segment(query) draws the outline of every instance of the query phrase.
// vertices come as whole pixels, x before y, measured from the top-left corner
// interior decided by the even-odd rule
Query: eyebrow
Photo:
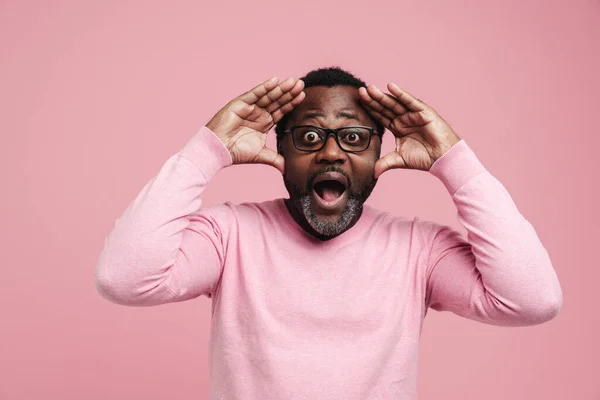
[[[354,113],[350,111],[344,110],[342,110],[336,114],[336,117],[339,118],[354,119],[352,120],[360,121],[359,120],[358,116]],[[321,111],[315,110],[311,110],[307,112],[302,116],[302,119],[305,119],[319,117],[325,117],[325,113]]]

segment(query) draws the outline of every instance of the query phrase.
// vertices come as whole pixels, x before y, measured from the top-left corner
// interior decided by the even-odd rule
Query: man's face
[[[381,143],[379,136],[373,135],[369,146],[366,150],[356,153],[346,152],[339,147],[333,135],[328,136],[324,147],[319,151],[308,153],[295,148],[290,133],[285,133],[279,149],[285,159],[285,169],[284,182],[294,208],[319,235],[330,237],[340,235],[355,222],[361,214],[362,206],[375,186],[376,181],[373,177],[375,164],[380,154]],[[311,125],[331,129],[349,126],[365,126],[375,128],[373,121],[361,105],[357,89],[349,86],[323,87],[316,86],[305,89],[306,97],[291,113],[287,128],[302,125]]]

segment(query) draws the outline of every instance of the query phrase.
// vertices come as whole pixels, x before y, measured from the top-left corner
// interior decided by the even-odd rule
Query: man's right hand
[[[280,83],[277,77],[273,77],[249,91],[232,100],[215,115],[208,123],[206,127],[216,134],[230,152],[234,164],[253,163],[260,163],[275,166],[283,175],[284,171],[284,158],[275,151],[266,147],[267,133],[284,115],[289,112],[304,99],[304,81],[290,77]]]

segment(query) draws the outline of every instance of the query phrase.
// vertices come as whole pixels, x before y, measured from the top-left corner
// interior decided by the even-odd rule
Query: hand
[[[290,111],[304,99],[304,82],[291,77],[280,83],[277,77],[273,77],[249,91],[232,100],[211,119],[206,126],[217,135],[230,152],[234,164],[253,163],[260,163],[275,166],[283,175],[284,171],[284,158],[275,151],[266,147],[267,133],[284,115]]]
[[[373,85],[359,89],[359,95],[368,112],[394,134],[396,143],[395,150],[379,159],[376,163],[374,177],[378,178],[383,172],[395,168],[403,168],[427,170],[460,139],[447,123],[430,107],[393,83],[389,83],[387,87],[391,94],[387,94]]]

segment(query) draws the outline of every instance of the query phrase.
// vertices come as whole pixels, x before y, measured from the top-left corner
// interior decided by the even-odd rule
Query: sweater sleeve
[[[215,134],[203,126],[185,145],[178,153],[171,156],[162,167],[156,176],[149,181],[116,222],[111,232],[105,239],[103,248],[95,267],[95,282],[100,295],[115,303],[134,306],[148,306],[185,300],[204,295],[210,296],[221,275],[224,258],[224,245],[228,214],[226,205],[214,206],[201,210],[201,197],[208,182],[218,171],[232,163],[229,152]]]
[[[429,251],[426,288],[426,305],[437,311],[450,311],[467,318],[494,325],[521,326],[538,324],[549,320],[556,316],[562,306],[562,292],[550,259],[531,224],[521,215],[506,189],[482,165],[465,141],[461,140],[432,165],[429,172],[440,179],[452,197],[458,211],[458,222],[468,231],[466,240],[457,232],[446,226],[424,221],[420,223]]]

